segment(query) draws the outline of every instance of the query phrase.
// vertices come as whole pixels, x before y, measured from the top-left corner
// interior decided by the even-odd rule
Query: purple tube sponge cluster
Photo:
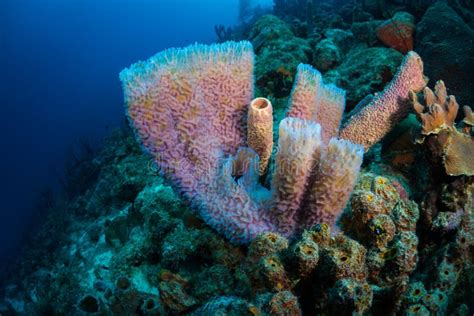
[[[160,170],[192,204],[208,224],[235,243],[247,243],[261,233],[273,231],[289,238],[315,224],[324,222],[332,226],[346,205],[357,179],[363,156],[364,147],[338,138],[340,122],[345,105],[345,92],[335,86],[323,84],[320,73],[306,65],[300,65],[290,101],[288,116],[280,122],[279,142],[269,189],[259,183],[259,156],[252,148],[246,147],[247,117],[248,106],[253,98],[253,83],[254,55],[250,42],[228,42],[209,46],[196,44],[183,49],[172,49],[162,52],[143,62],[139,62],[122,71],[120,75],[124,90],[128,118],[145,150],[151,154]]]

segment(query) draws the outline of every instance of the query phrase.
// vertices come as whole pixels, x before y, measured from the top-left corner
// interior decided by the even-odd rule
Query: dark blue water
[[[0,223],[0,259],[19,248],[19,241],[28,228],[27,223],[35,210],[32,206],[41,189],[50,186],[57,187],[57,177],[62,171],[68,149],[80,139],[86,139],[98,144],[111,128],[120,124],[123,119],[123,98],[117,74],[121,69],[140,59],[145,59],[159,51],[174,46],[182,46],[196,42],[209,43],[215,41],[214,24],[232,25],[236,23],[238,0],[101,0],[2,0],[0,6],[1,103],[1,173],[2,177]]]

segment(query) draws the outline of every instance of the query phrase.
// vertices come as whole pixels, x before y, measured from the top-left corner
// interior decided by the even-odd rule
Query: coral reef
[[[329,2],[294,0],[274,0],[274,14],[288,22],[296,24],[299,24],[303,34],[310,37],[322,31],[327,27],[332,28],[348,28],[348,20],[352,20],[352,14],[347,12],[358,6],[340,0],[336,0]],[[364,13],[362,13],[359,17],[363,19]]]
[[[393,49],[382,47],[355,47],[348,52],[343,62],[337,67],[324,74],[324,79],[346,90],[348,106],[352,109],[358,102],[367,96],[383,89],[390,81],[395,74],[403,59],[403,55]]]
[[[248,16],[248,0],[242,0],[240,27],[215,27],[221,41],[244,37],[252,41],[167,50],[122,72],[128,115],[133,127],[113,132],[99,153],[85,148],[85,159],[73,159],[63,183],[64,197],[55,201],[46,195],[49,211],[39,232],[9,275],[0,279],[0,315],[363,315],[471,315],[474,311],[474,178],[472,174],[473,112],[470,106],[458,107],[472,101],[470,59],[473,7],[465,1],[331,1],[275,0],[274,15],[265,15],[253,24],[257,11]],[[452,95],[440,80],[433,89],[425,88],[424,67],[433,79],[445,79]]]
[[[307,40],[295,36],[289,25],[283,21],[272,15],[265,15],[258,20],[253,27],[249,35],[249,39],[254,47],[256,55],[255,72],[256,82],[260,90],[259,95],[267,97],[271,96],[280,97],[287,96],[290,92],[293,84],[294,78],[298,64],[303,63],[308,63],[312,54],[312,50]]]
[[[378,41],[377,33],[376,31],[378,27],[384,21],[380,20],[368,20],[370,21],[356,22],[351,25],[351,31],[354,37],[357,41],[369,46],[370,47],[374,46]]]
[[[342,62],[345,56],[353,44],[353,36],[352,32],[339,29],[328,29],[323,33],[324,38],[316,44],[313,57],[313,63],[318,70],[324,72],[337,66]]]
[[[45,253],[43,245],[51,244],[51,226],[46,226],[40,242],[22,261],[21,283],[15,279],[7,281],[8,287],[0,293],[0,311],[6,315],[13,313],[33,315],[64,313],[77,314],[91,312],[121,314],[168,315],[182,314],[203,315],[254,315],[377,314],[390,312],[404,314],[469,312],[469,299],[472,295],[473,274],[472,239],[473,182],[459,181],[445,188],[444,193],[438,195],[444,208],[438,214],[449,212],[446,208],[464,209],[457,225],[445,230],[426,230],[427,207],[423,202],[421,209],[409,198],[396,179],[363,172],[342,218],[339,233],[334,231],[326,224],[319,224],[302,232],[293,241],[271,231],[258,236],[247,247],[236,247],[218,235],[194,215],[167,183],[151,169],[140,169],[151,158],[143,154],[129,132],[117,134],[97,158],[103,168],[93,187],[82,195],[77,196],[58,217],[66,220],[64,237]],[[82,211],[84,203],[104,198],[96,192],[104,180],[119,183],[111,188],[110,197],[131,187],[130,183],[139,184],[140,189],[120,203],[108,198],[102,212],[96,211],[93,216]],[[120,246],[106,242],[107,219],[115,218],[120,214],[128,218],[128,236]],[[110,169],[123,171],[110,173]]]

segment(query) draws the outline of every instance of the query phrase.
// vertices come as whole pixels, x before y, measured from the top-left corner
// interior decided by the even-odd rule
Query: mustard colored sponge
[[[379,141],[399,122],[408,114],[411,109],[411,105],[408,101],[409,91],[420,92],[426,85],[426,80],[423,74],[423,63],[419,55],[414,52],[409,52],[405,57],[397,73],[392,80],[381,93],[377,94],[364,106],[356,106],[356,113],[352,114],[349,119],[343,127],[339,135],[341,138],[363,145],[366,150]]]
[[[247,140],[248,146],[256,151],[260,157],[259,174],[261,175],[265,174],[272,151],[273,147],[273,123],[272,104],[267,98],[255,98],[250,104],[248,112],[247,127]]]

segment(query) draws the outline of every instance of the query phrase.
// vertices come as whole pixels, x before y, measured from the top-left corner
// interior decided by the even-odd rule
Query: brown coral
[[[462,133],[457,132],[452,134],[445,148],[444,164],[446,169],[446,172],[450,175],[467,175],[471,176],[474,175],[474,160],[471,158],[474,157],[474,142],[473,138],[469,136]]]
[[[187,294],[185,289],[189,286],[188,280],[184,278],[179,275],[166,270],[162,270],[160,277],[159,288],[162,303],[171,311],[175,313],[183,312],[187,310],[193,306],[197,304],[197,302],[195,298]]]
[[[464,124],[469,126],[472,128],[473,125],[474,127],[474,114],[472,110],[469,106],[465,106],[463,107],[464,117],[463,122]]]
[[[472,131],[472,127],[474,126],[474,114],[471,108],[471,107],[466,105],[466,106],[463,107],[464,117],[462,124],[461,131],[466,134],[469,135],[470,135]]]
[[[470,107],[466,106],[463,108],[465,117],[463,121],[463,126],[461,132],[456,129],[455,122],[459,107],[454,96],[448,96],[443,81],[438,81],[435,86],[435,92],[428,88],[423,89],[425,104],[420,103],[415,92],[410,92],[410,100],[416,113],[418,118],[422,125],[420,143],[427,142],[432,152],[435,156],[441,156],[444,167],[447,174],[452,176],[465,175],[474,175],[474,160],[470,158],[474,156],[474,140],[471,134],[471,129],[474,122],[474,116]]]
[[[440,80],[436,83],[434,93],[428,86],[423,90],[425,105],[421,104],[418,100],[416,93],[410,91],[410,99],[416,112],[418,117],[422,123],[422,135],[438,134],[441,130],[448,129],[454,129],[454,123],[459,107],[454,96],[448,96],[444,82]]]

